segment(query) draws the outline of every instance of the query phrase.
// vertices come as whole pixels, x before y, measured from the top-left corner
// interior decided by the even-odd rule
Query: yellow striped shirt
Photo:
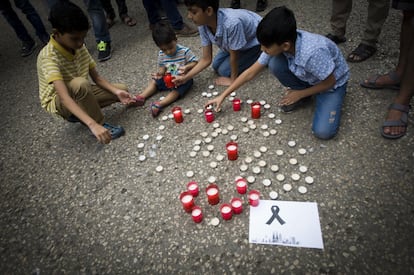
[[[87,80],[89,75],[89,70],[95,67],[96,63],[90,55],[84,44],[81,49],[75,51],[75,55],[64,48],[51,37],[49,42],[40,52],[37,59],[37,69],[39,85],[39,95],[42,108],[51,113],[56,114],[57,112],[55,102],[55,98],[57,94],[52,81],[61,80],[68,84],[74,77],[85,77]]]

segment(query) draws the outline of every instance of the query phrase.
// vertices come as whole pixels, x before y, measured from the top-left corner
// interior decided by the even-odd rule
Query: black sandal
[[[364,61],[370,57],[374,55],[377,50],[375,47],[360,43],[357,48],[350,53],[347,58],[347,61],[353,63],[363,62]]]

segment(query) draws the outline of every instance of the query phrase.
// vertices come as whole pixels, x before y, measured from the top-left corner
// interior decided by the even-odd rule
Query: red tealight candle
[[[199,188],[197,182],[193,181],[192,181],[187,184],[187,189],[190,194],[194,197],[197,197],[199,193]]]
[[[179,107],[174,107],[172,110],[172,111],[174,118],[174,119],[176,123],[180,123],[183,122],[183,118],[182,109]]]
[[[245,194],[247,191],[247,182],[244,178],[240,178],[236,180],[236,188],[238,193],[241,194]]]
[[[249,200],[249,204],[252,206],[257,206],[259,205],[260,193],[258,191],[254,190],[253,190],[251,191],[250,191],[248,196]]]
[[[214,114],[212,110],[207,109],[204,113],[206,122],[210,123],[214,121]]]
[[[196,206],[192,209],[192,218],[195,223],[200,223],[202,221],[203,217],[203,215],[200,207]]]
[[[236,111],[240,111],[241,109],[241,100],[237,98],[233,99],[233,110]]]
[[[237,198],[233,198],[231,201],[231,204],[234,214],[238,214],[242,213],[242,203],[241,199]]]
[[[219,193],[218,186],[214,184],[210,184],[206,189],[206,190],[208,201],[210,205],[214,205],[218,204],[220,200],[219,195]]]
[[[220,210],[222,216],[224,220],[230,220],[232,217],[232,209],[231,205],[225,203],[221,205]]]
[[[260,118],[260,112],[261,106],[259,102],[253,102],[251,105],[251,117],[254,119],[256,119]]]
[[[226,148],[229,161],[230,160],[236,160],[238,157],[238,145],[237,143],[232,141],[226,144]]]
[[[169,72],[165,74],[163,78],[165,85],[168,88],[172,88],[176,85],[171,81],[175,78],[170,74],[172,73]]]
[[[182,192],[180,196],[180,199],[182,203],[183,207],[186,212],[191,212],[193,207],[194,207],[194,197],[189,192],[185,191],[186,192]]]

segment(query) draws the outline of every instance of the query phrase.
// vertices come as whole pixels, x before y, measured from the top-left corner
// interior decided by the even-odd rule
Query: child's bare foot
[[[385,121],[382,126],[381,133],[383,137],[390,139],[396,139],[401,137],[405,135],[406,133],[408,121],[408,116],[409,106],[395,103],[390,105],[388,113]]]

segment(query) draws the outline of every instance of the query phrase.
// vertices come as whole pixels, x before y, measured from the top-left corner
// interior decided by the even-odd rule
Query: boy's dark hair
[[[155,43],[158,47],[163,46],[161,45],[166,45],[177,39],[176,34],[174,30],[170,24],[165,22],[159,22],[155,24],[155,25],[152,32],[152,36]]]
[[[195,6],[201,8],[204,12],[208,7],[212,7],[215,13],[217,13],[219,6],[219,0],[185,0],[184,2],[187,7]]]
[[[67,0],[59,0],[56,4],[52,6],[49,15],[49,20],[52,26],[56,30],[61,33],[69,33],[83,31],[88,30],[90,26],[87,17],[80,7],[71,2]]]
[[[292,42],[293,44],[296,42],[297,32],[296,20],[292,11],[284,6],[280,6],[282,7],[277,7],[272,10],[262,19],[257,28],[256,34],[258,40],[260,44],[266,47],[269,47],[275,44],[281,45],[285,42]]]

